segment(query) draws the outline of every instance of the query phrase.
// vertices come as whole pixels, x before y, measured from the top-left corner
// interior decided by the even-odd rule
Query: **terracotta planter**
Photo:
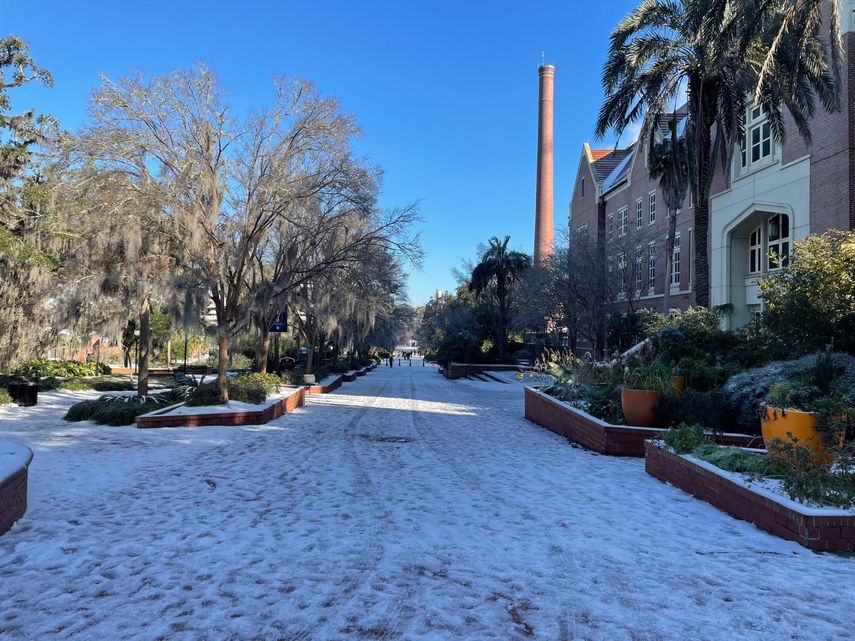
[[[678,393],[684,392],[686,388],[686,377],[682,375],[674,375],[671,379],[674,387]]]
[[[623,413],[628,425],[640,427],[656,427],[656,411],[660,393],[653,390],[639,390],[623,387],[621,390],[621,400]]]
[[[784,409],[772,407],[767,407],[761,420],[761,429],[765,445],[770,456],[784,457],[777,451],[773,441],[779,440],[785,443],[796,443],[801,446],[808,446],[814,460],[820,464],[828,464],[832,462],[835,456],[835,452],[827,446],[817,428],[815,416],[811,413],[793,409]],[[841,434],[841,446],[843,438]]]

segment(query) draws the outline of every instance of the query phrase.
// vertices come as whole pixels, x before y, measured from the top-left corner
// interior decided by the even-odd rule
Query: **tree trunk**
[[[140,329],[138,353],[138,387],[137,392],[139,396],[146,396],[148,393],[149,374],[148,373],[150,345],[151,341],[150,330],[150,317],[151,309],[150,298],[147,294],[142,300],[139,313],[139,325]]]
[[[709,261],[707,246],[709,229],[709,187],[711,163],[715,161],[710,158],[712,144],[711,139],[711,128],[704,127],[700,134],[700,146],[701,162],[698,167],[697,182],[697,197],[694,210],[694,228],[695,276],[694,281],[695,301],[698,306],[710,308],[710,284]]]
[[[167,368],[171,367],[172,359],[172,339],[171,333],[167,341]]]
[[[309,345],[308,346],[309,350],[307,356],[306,367],[304,373],[307,374],[312,374],[313,372],[315,347],[314,344],[315,343],[314,338],[308,341]]]
[[[261,328],[258,347],[256,352],[257,368],[259,372],[266,373],[268,368],[268,359],[270,344],[270,333],[266,327]]]
[[[676,230],[676,210],[670,210],[669,225],[666,243],[666,258],[665,281],[663,292],[663,314],[668,315],[670,306],[670,290],[673,267],[673,258]]]
[[[227,327],[220,326],[218,329],[218,375],[217,380],[219,395],[219,399],[221,403],[227,403],[229,399],[226,373],[227,369],[229,354],[229,346],[228,331]]]

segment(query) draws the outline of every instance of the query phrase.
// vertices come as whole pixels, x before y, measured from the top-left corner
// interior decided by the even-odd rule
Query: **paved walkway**
[[[319,640],[381,639],[434,640],[540,639],[549,640],[841,640],[854,638],[855,558],[816,554],[761,532],[645,475],[642,461],[605,458],[577,448],[522,419],[522,390],[519,383],[451,382],[416,361],[412,367],[381,368],[331,395],[312,397],[306,408],[263,427],[142,430],[62,423],[61,410],[82,394],[44,394],[38,409],[0,409],[0,436],[34,448],[29,513],[0,543],[0,639]]]

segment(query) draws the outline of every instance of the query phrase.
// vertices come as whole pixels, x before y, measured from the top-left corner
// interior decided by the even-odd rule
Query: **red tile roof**
[[[593,159],[595,162],[610,154],[615,150],[612,149],[592,149],[591,152]]]

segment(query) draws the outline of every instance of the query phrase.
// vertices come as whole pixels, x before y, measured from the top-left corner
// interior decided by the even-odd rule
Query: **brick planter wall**
[[[327,385],[311,385],[306,388],[308,394],[323,394],[330,393],[340,388],[343,382],[344,378],[343,376],[339,376]]]
[[[586,448],[607,455],[641,457],[645,456],[644,442],[648,439],[655,438],[661,433],[661,428],[649,428],[611,425],[533,388],[526,387],[525,392],[525,418],[560,435]],[[762,438],[739,434],[720,434],[714,436],[714,440],[720,444],[757,447],[762,445]]]
[[[27,503],[28,467],[32,458],[32,452],[21,446],[14,446],[23,451],[24,456],[21,457],[22,464],[4,478],[0,478],[0,535],[9,531],[16,522],[26,513]]]
[[[306,388],[300,387],[285,397],[261,410],[255,411],[245,411],[225,412],[213,414],[194,414],[172,415],[168,413],[170,408],[143,415],[137,418],[137,428],[144,428],[219,426],[235,426],[264,424],[278,418],[283,414],[304,405],[306,393]]]
[[[715,506],[736,518],[747,521],[766,531],[814,550],[841,552],[855,552],[855,514],[819,515],[809,508],[799,509],[754,491],[715,471],[648,442],[646,446],[645,467],[647,473]]]

